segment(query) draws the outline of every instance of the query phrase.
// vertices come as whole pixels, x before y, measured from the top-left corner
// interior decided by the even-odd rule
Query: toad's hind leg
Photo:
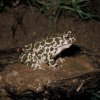
[[[34,61],[31,65],[31,66],[34,70],[39,69],[41,69],[41,65],[39,63],[35,62]]]

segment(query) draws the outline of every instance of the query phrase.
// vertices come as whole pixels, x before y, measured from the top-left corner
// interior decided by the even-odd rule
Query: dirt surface
[[[6,49],[18,47],[22,47],[26,44],[28,44],[32,42],[34,43],[34,41],[47,36],[56,34],[66,32],[69,30],[73,32],[75,35],[77,40],[74,44],[74,45],[78,45],[79,47],[83,47],[92,51],[96,53],[94,54],[100,56],[100,22],[84,21],[81,20],[81,19],[69,17],[61,17],[58,19],[58,23],[56,24],[51,23],[52,21],[48,15],[42,14],[35,8],[33,8],[33,12],[31,11],[29,7],[27,7],[24,5],[20,5],[16,8],[18,9],[10,8],[6,8],[6,11],[0,13],[0,48],[1,50]],[[65,62],[61,64],[63,65],[61,68],[57,69],[48,68],[48,66],[46,65],[41,65],[43,69],[41,70],[33,70],[32,68],[28,67],[27,67],[23,64],[18,63],[14,64],[10,64],[6,66],[5,70],[1,71],[0,74],[0,95],[3,96],[7,95],[5,91],[5,87],[8,86],[13,87],[18,91],[23,91],[27,89],[29,89],[33,90],[37,92],[42,91],[44,85],[48,85],[53,82],[57,82],[58,80],[62,80],[72,76],[79,75],[86,73],[95,71],[95,65],[93,65],[93,59],[100,62],[100,57],[95,58],[95,56],[92,60],[91,57],[87,55],[79,55],[77,52],[75,56],[73,56],[65,57]],[[15,12],[17,12],[20,16],[18,17],[22,17],[22,23],[16,24],[17,22],[15,19]],[[14,27],[16,27],[15,36],[13,40],[13,37]]]
[[[88,73],[95,71],[95,68],[94,70],[92,63],[91,65],[92,60],[88,57],[85,55],[78,55],[74,57],[65,58],[65,61],[62,63],[59,62],[59,64],[64,65],[60,68],[55,69],[51,68],[50,68],[46,65],[41,65],[42,67],[42,69],[33,70],[33,68],[31,68],[19,63],[15,64],[12,64],[8,65],[4,71],[0,72],[0,86],[1,90],[0,91],[2,96],[5,95],[6,91],[5,93],[5,87],[8,87],[13,88],[17,91],[18,91],[33,90],[36,92],[42,92],[44,89],[45,84],[47,86],[48,86],[52,83],[54,83],[58,81],[64,80],[64,79],[73,77]],[[69,84],[73,84],[77,82],[77,78],[76,80],[74,80]]]

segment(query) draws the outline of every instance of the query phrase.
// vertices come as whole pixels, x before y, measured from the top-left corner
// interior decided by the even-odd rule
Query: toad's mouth
[[[66,48],[67,49],[68,48],[73,44],[63,44],[64,45],[57,47],[59,48],[63,48],[61,49]]]

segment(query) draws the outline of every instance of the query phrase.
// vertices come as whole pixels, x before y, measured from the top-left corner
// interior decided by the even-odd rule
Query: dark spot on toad
[[[35,48],[38,49],[39,45],[39,43],[36,43]]]
[[[50,50],[51,51],[54,49],[51,47]]]
[[[50,57],[51,60],[53,58],[51,53],[49,53]]]
[[[48,40],[49,43],[53,41],[53,39],[51,38],[49,39]]]
[[[41,44],[43,47],[45,45],[45,41],[42,41]]]
[[[48,49],[47,47],[46,52],[49,52],[49,48]]]
[[[57,43],[58,45],[60,42],[58,38],[57,37],[55,40]]]

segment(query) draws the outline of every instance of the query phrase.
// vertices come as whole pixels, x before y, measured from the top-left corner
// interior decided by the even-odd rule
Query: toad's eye
[[[67,40],[70,38],[68,36],[64,38]]]

